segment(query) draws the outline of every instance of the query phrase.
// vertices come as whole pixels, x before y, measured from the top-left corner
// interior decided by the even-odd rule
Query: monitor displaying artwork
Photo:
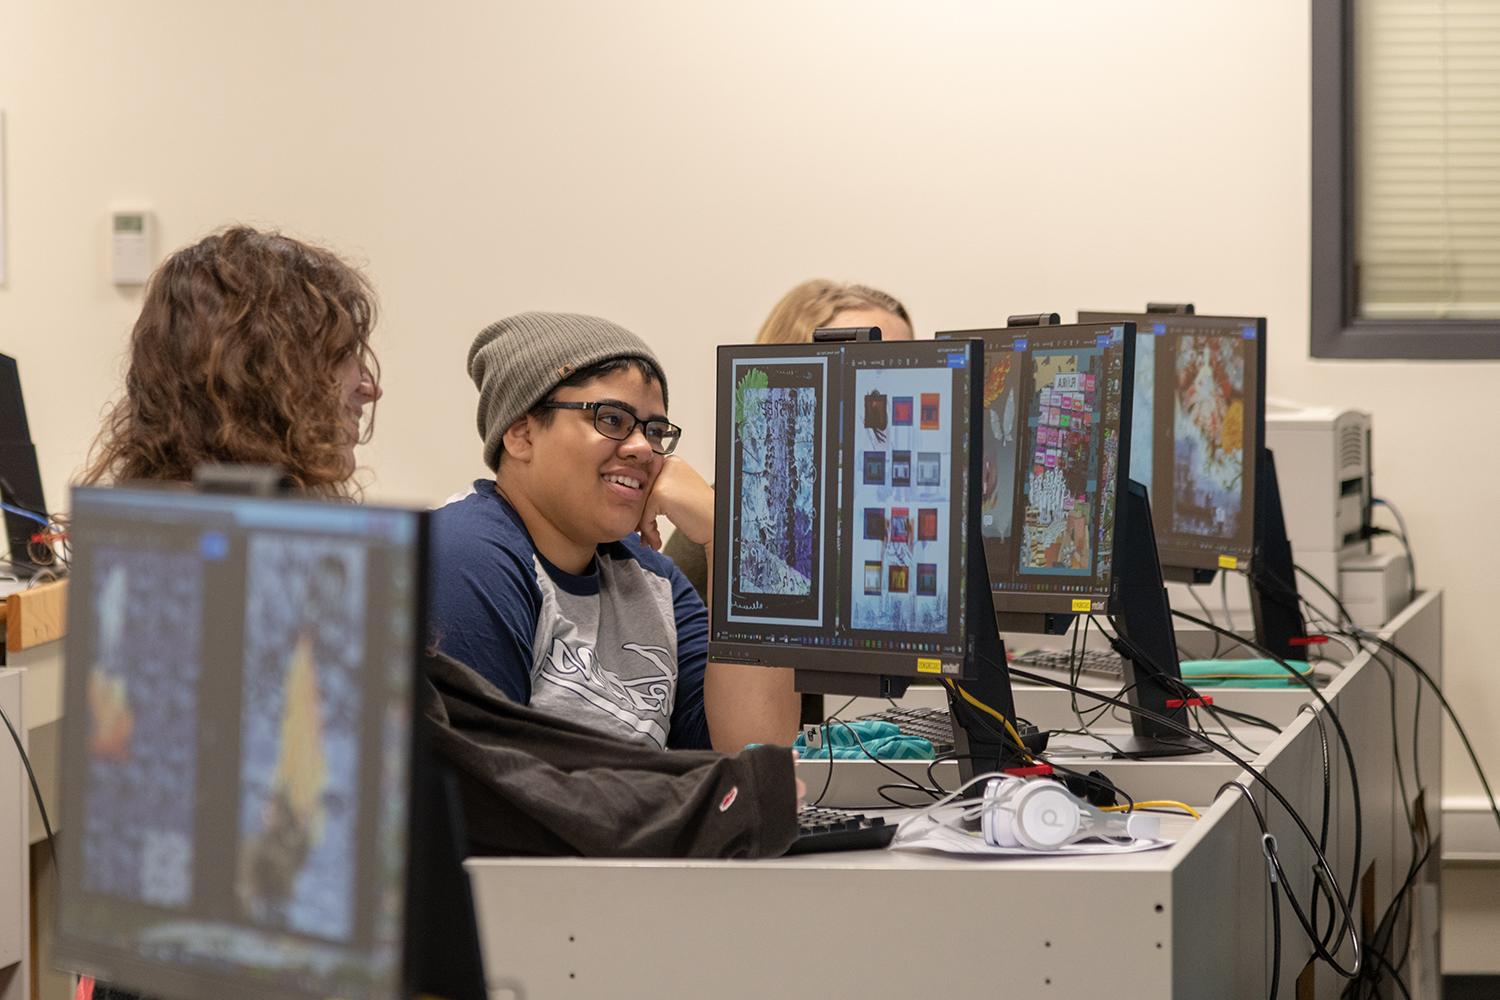
[[[1258,458],[1264,439],[1264,381],[1266,326],[1265,318],[1199,316],[1194,314],[1080,312],[1080,322],[1134,322],[1137,326],[1132,435],[1129,464],[1129,477],[1148,486],[1163,572],[1171,579],[1201,579],[1217,570],[1242,568],[1253,554]]]
[[[719,350],[719,413],[711,657],[717,660],[824,669],[842,651],[860,651],[841,660],[847,669],[870,674],[963,676],[970,597],[968,547],[977,509],[972,491],[980,458],[972,442],[979,378],[979,345],[885,342],[725,346]]]
[[[396,997],[403,988],[415,680],[422,647],[424,513],[304,500],[198,494],[181,490],[84,488],[73,492],[73,575],[69,606],[63,820],[58,951],[73,968],[161,997]]]
[[[1110,611],[1118,500],[1126,480],[1120,457],[1130,438],[1132,324],[1093,324],[1073,326],[1012,327],[937,333],[939,340],[980,339],[986,346],[981,418],[983,446],[980,527],[996,612],[1004,631],[1051,631],[1048,616]]]

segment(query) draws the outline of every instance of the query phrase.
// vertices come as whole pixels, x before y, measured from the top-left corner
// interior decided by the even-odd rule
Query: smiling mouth
[[[644,481],[636,478],[619,474],[606,474],[601,477],[604,481],[618,485],[631,490],[639,490],[643,489]]]

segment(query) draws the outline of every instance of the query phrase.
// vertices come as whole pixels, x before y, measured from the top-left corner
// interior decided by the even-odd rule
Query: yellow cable
[[[1178,810],[1187,814],[1196,820],[1201,818],[1201,814],[1192,807],[1182,802],[1171,800],[1149,800],[1135,802],[1133,809],[1138,810],[1152,808],[1169,808]],[[1123,812],[1132,808],[1122,805],[1101,807],[1101,812]]]
[[[1027,760],[1034,760],[1026,749],[1024,742],[1009,720],[996,710],[981,702],[961,687],[951,680],[944,679],[944,683],[952,690],[956,691],[963,699],[975,707],[998,720],[1003,726],[1007,733],[1021,750]]]

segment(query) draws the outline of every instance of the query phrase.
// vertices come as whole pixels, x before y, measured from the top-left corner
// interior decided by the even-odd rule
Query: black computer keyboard
[[[836,809],[805,807],[798,812],[798,837],[787,850],[787,854],[866,849],[880,849],[889,845],[896,832],[896,825],[882,817]]]
[[[1021,667],[1045,668],[1066,671],[1076,669],[1081,673],[1098,675],[1122,681],[1124,661],[1120,655],[1110,650],[1097,649],[1084,651],[1076,660],[1069,651],[1053,651],[1037,650],[1014,654],[1009,661]]]
[[[862,717],[862,719],[891,722],[899,727],[903,735],[915,735],[932,743],[935,756],[950,753],[954,751],[954,740],[950,717],[946,708],[917,707],[894,707]]]

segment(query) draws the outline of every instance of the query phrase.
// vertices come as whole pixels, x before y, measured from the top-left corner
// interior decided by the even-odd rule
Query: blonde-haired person
[[[756,337],[756,343],[806,343],[811,341],[814,330],[827,327],[875,326],[881,328],[883,340],[912,340],[913,331],[907,310],[898,299],[882,291],[864,285],[833,282],[822,279],[813,279],[794,286],[772,309]]]
[[[892,295],[865,285],[835,282],[823,279],[813,279],[795,286],[773,307],[756,336],[755,343],[809,343],[816,329],[834,327],[879,327],[884,340],[913,340],[913,330],[906,307]],[[701,597],[706,600],[709,569],[704,548],[678,530],[668,541],[662,552],[674,561]]]

